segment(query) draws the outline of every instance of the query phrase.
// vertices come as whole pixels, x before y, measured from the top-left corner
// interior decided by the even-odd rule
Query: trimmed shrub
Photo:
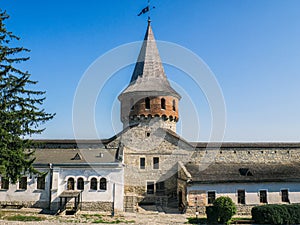
[[[228,224],[233,215],[235,214],[237,210],[235,205],[231,198],[229,197],[219,197],[214,201],[213,206],[210,206],[206,207],[206,212],[208,224],[218,224],[216,223]]]
[[[223,224],[223,223],[227,224],[230,220],[232,217],[237,211],[236,207],[234,203],[230,197],[226,197],[224,196],[216,199],[213,204],[218,214],[218,216],[219,222]]]
[[[300,206],[299,204],[291,205],[279,205],[273,204],[275,205],[266,205],[253,207],[251,213],[252,214],[252,218],[256,223],[265,224],[299,224],[300,222]]]

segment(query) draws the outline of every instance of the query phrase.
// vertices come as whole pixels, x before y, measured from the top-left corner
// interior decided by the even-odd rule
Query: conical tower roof
[[[165,74],[164,70],[157,47],[150,21],[148,21],[148,25],[147,29],[142,46],[138,57],[130,83],[126,89],[121,93],[120,97],[125,94],[133,94],[137,92],[147,95],[151,96],[162,95],[170,95],[176,97],[180,99],[181,97],[171,86]]]

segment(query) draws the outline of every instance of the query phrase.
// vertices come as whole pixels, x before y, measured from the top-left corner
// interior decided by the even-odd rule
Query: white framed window
[[[259,193],[260,203],[268,203],[267,198],[267,190],[259,190]]]

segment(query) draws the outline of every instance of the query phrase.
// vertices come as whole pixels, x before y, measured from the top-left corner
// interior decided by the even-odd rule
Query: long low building
[[[124,171],[122,162],[118,153],[118,147],[104,148],[104,145],[98,141],[83,141],[77,143],[73,140],[46,140],[42,141],[35,141],[40,145],[35,151],[35,159],[34,166],[42,175],[24,175],[16,184],[12,184],[4,179],[1,180],[0,200],[2,207],[11,206],[20,206],[46,208],[57,211],[62,211],[66,209],[74,210],[78,210],[123,211],[123,193],[123,183]]]
[[[201,163],[201,156],[205,157],[204,143],[197,144],[197,159],[186,164],[179,163],[178,184],[178,191],[181,205],[191,212],[200,211],[198,212],[205,213],[205,206],[211,205],[216,198],[222,196],[229,196],[238,207],[239,214],[249,214],[252,207],[256,205],[265,204],[283,204],[300,203],[300,143],[223,143],[220,149],[214,150],[215,149],[205,150],[214,152],[214,159],[209,164]]]

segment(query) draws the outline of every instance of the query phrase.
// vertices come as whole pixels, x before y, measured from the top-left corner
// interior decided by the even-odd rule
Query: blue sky
[[[156,39],[176,43],[189,49],[201,57],[214,73],[223,92],[227,113],[227,123],[224,141],[299,141],[300,133],[300,103],[299,99],[300,93],[300,0],[192,0],[188,1],[170,0],[151,0],[156,9],[152,13],[152,25]],[[1,0],[1,8],[7,10],[11,17],[7,23],[7,28],[22,38],[19,44],[31,49],[31,61],[20,66],[32,73],[32,79],[39,81],[38,88],[47,91],[45,107],[47,111],[57,113],[55,119],[46,124],[46,131],[36,138],[57,138],[64,139],[73,138],[72,119],[72,104],[77,85],[87,68],[100,56],[119,45],[142,40],[147,26],[146,15],[138,17],[137,13],[146,5],[147,0],[75,1],[47,0],[43,1]],[[208,104],[203,93],[194,89],[192,82],[183,74],[175,68],[166,65],[166,73],[175,86],[181,84],[180,92],[186,92],[198,112],[192,117],[187,101],[183,98],[180,104],[180,118],[179,133],[188,140],[207,141],[209,136],[211,118]],[[106,139],[122,129],[119,121],[117,96],[129,82],[133,67],[123,69],[112,76],[99,96],[96,108],[96,120],[99,137]],[[200,138],[195,137],[195,119],[200,121]],[[87,129],[86,138],[91,138]]]

